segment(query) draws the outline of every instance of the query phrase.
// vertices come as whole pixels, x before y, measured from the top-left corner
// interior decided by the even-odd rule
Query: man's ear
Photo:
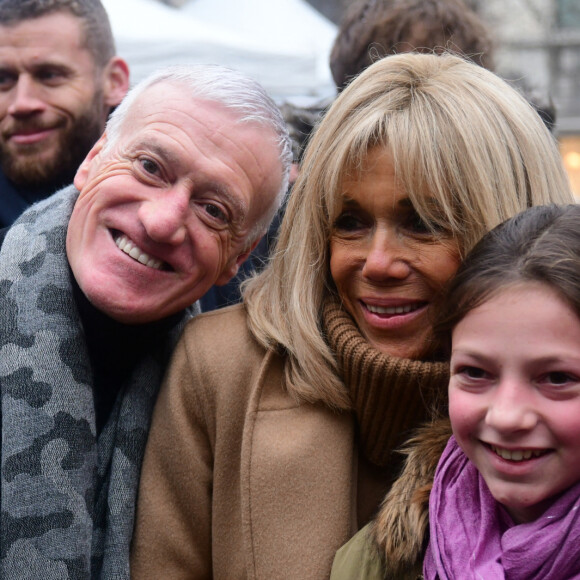
[[[245,261],[256,247],[261,239],[261,237],[259,237],[248,247],[231,262],[222,272],[214,284],[220,286],[224,285],[232,279],[237,273],[240,267]]]
[[[74,179],[74,185],[80,192],[85,184],[89,176],[90,169],[94,160],[102,150],[107,140],[106,131],[99,139],[91,149],[79,167]]]
[[[104,102],[108,107],[113,107],[119,104],[129,90],[129,67],[125,60],[119,57],[113,57],[106,66],[103,74],[104,76],[103,92]]]

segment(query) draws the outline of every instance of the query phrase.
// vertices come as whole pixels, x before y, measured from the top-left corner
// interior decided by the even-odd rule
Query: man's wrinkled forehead
[[[117,136],[114,140],[121,142],[123,151],[137,145],[147,145],[150,149],[160,153],[162,157],[171,161],[178,161],[174,148],[176,135],[180,135],[190,139],[196,135],[199,128],[207,128],[208,122],[203,110],[199,105],[200,101],[191,94],[191,89],[178,83],[170,81],[160,81],[144,89],[131,104],[119,126]]]
[[[240,123],[240,116],[234,111],[218,101],[193,94],[192,88],[174,80],[163,80],[144,89],[131,104],[119,126],[118,135],[112,139],[120,142],[122,151],[147,144],[149,149],[162,153],[162,157],[178,165],[186,162],[190,166],[193,155],[202,153],[202,157],[215,156],[219,158],[228,154],[227,149],[229,145],[234,144],[234,148],[240,150],[249,150],[255,139],[244,131],[238,132],[234,129],[241,126],[251,128],[250,124]],[[271,136],[268,131],[264,133],[269,140]]]
[[[170,120],[175,113],[185,113],[195,117],[196,111],[195,104],[197,100],[191,93],[191,89],[176,81],[161,80],[147,87],[137,96],[127,112],[126,121],[135,123],[146,124],[153,116],[163,119]]]

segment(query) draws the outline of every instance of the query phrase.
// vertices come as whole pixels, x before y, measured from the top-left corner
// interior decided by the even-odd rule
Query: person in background
[[[457,53],[490,70],[494,70],[494,44],[487,24],[462,0],[359,0],[350,6],[342,21],[330,55],[330,68],[338,91],[343,90],[352,79],[378,59],[391,54],[406,52],[440,53],[445,50]]]
[[[519,94],[490,71],[452,55],[408,54],[389,56],[368,67],[339,95],[307,144],[302,170],[291,192],[275,248],[267,267],[243,286],[243,304],[197,316],[187,326],[177,346],[156,406],[144,459],[131,561],[133,578],[235,578],[323,580],[329,577],[335,551],[372,518],[401,464],[393,452],[427,416],[431,393],[438,393],[448,383],[448,368],[434,342],[432,328],[440,290],[455,273],[463,255],[492,227],[531,205],[574,201],[556,144],[537,114]]]
[[[358,0],[349,7],[342,21],[330,55],[330,68],[338,91],[342,90],[352,79],[372,63],[386,55],[412,51],[437,54],[443,51],[450,51],[461,55],[491,71],[496,72],[495,52],[496,44],[489,26],[464,0]],[[502,77],[532,104],[550,131],[554,128],[557,113],[552,99],[546,91],[534,86],[517,71],[503,71]]]
[[[450,420],[425,426],[406,447],[407,460],[402,474],[388,494],[377,520],[359,533],[336,554],[331,580],[357,580],[462,578],[469,579],[491,578],[571,580],[580,576],[578,545],[580,538],[580,431],[577,420],[580,409],[580,240],[577,224],[580,217],[579,205],[553,206],[531,208],[497,227],[477,244],[460,268],[442,302],[436,331],[451,359],[447,402]]]
[[[110,112],[123,98],[129,87],[129,71],[126,62],[115,54],[115,47],[107,14],[100,0],[0,0],[0,228],[8,226],[29,206],[71,183],[80,164],[103,131]]]
[[[0,252],[0,377],[2,430],[0,500],[0,576],[3,580],[103,578],[129,579],[129,551],[139,473],[153,405],[169,355],[184,324],[197,309],[191,306],[214,284],[229,280],[266,230],[286,191],[291,159],[290,139],[278,108],[259,84],[234,71],[216,66],[193,66],[164,69],[139,83],[112,114],[105,131],[79,167],[72,185],[28,209],[7,231]]]
[[[440,51],[447,48],[472,59],[478,64],[491,68],[493,61],[493,42],[484,21],[461,0],[363,0],[352,4],[339,28],[330,57],[330,67],[339,92],[356,76],[376,60],[389,54],[417,50],[425,52]],[[238,302],[241,298],[240,285],[254,271],[260,271],[267,262],[277,236],[284,209],[284,205],[267,234],[247,260],[237,276],[226,285],[212,288],[201,300],[202,311],[207,311]],[[281,104],[281,110],[289,129],[293,144],[294,160],[291,185],[298,174],[304,149],[314,127],[334,99],[326,99],[306,107],[300,107],[288,102]]]

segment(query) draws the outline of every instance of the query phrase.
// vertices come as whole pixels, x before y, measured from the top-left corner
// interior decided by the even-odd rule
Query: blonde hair
[[[437,232],[443,224],[463,255],[491,228],[529,206],[551,203],[570,203],[574,199],[554,140],[535,110],[513,89],[491,72],[451,54],[433,55],[407,53],[384,58],[370,66],[341,93],[315,131],[306,150],[299,177],[290,197],[277,244],[267,269],[244,284],[244,296],[251,331],[262,345],[279,349],[287,355],[285,370],[289,390],[300,401],[323,402],[337,408],[349,408],[348,396],[337,371],[336,362],[321,331],[321,311],[326,297],[335,292],[329,269],[329,240],[333,223],[341,208],[341,181],[350,170],[359,168],[372,146],[387,147],[392,154],[396,178],[422,219]]]

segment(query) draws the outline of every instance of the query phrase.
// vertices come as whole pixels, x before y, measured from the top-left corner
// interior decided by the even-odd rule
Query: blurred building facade
[[[496,32],[498,43],[498,71],[502,76],[516,78],[521,75],[527,86],[551,97],[555,105],[557,117],[555,130],[569,175],[576,195],[580,198],[580,0],[478,0],[477,7],[479,12]]]
[[[332,21],[337,24],[339,23],[346,9],[352,2],[352,0],[307,0],[311,5],[319,10],[323,14]]]

